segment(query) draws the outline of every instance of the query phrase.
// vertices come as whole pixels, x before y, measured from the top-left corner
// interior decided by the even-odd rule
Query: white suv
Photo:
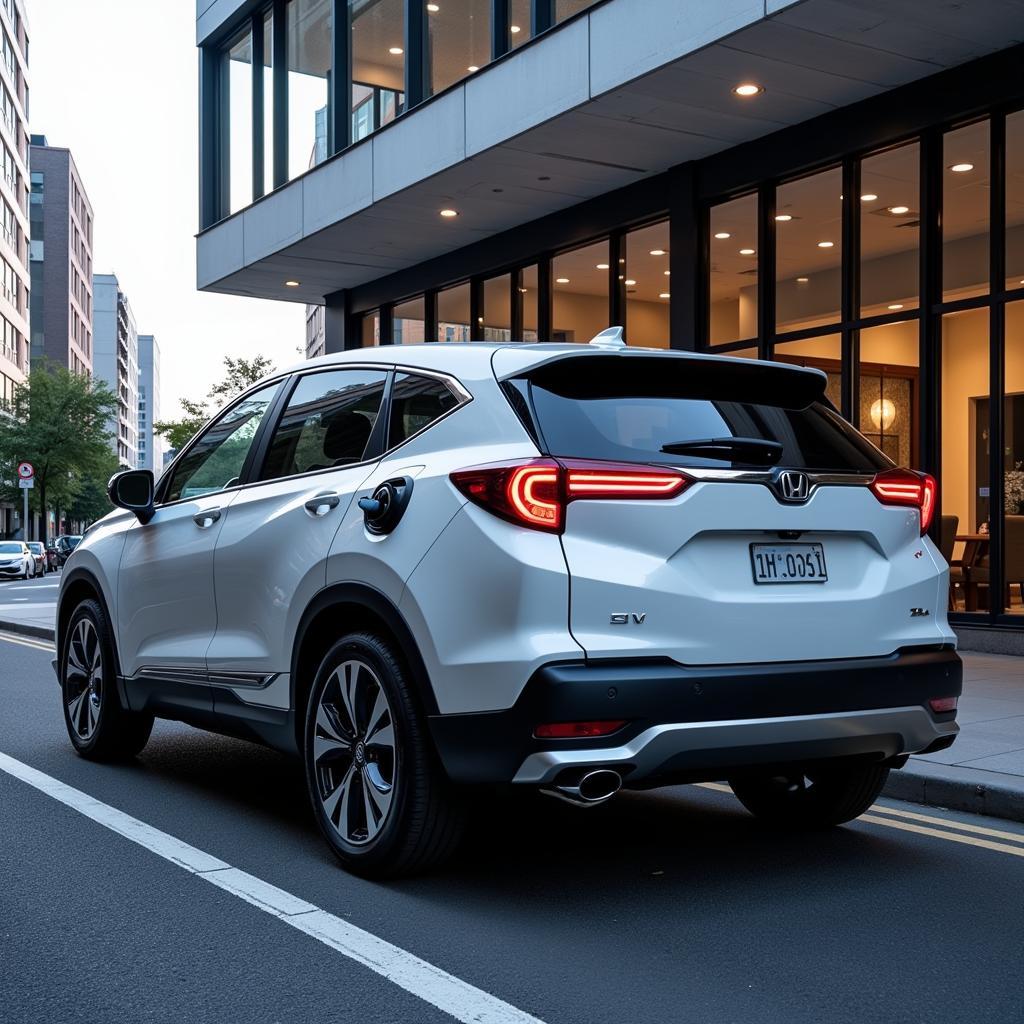
[[[312,805],[326,839],[347,868],[378,877],[408,872],[441,860],[456,844],[473,788],[506,784],[539,788],[581,804],[602,802],[618,790],[726,778],[745,807],[767,820],[805,827],[835,824],[860,815],[910,753],[944,748],[954,741],[962,670],[946,615],[948,569],[927,534],[938,500],[933,479],[899,468],[838,416],[825,397],[825,374],[799,367],[622,346],[614,333],[589,345],[489,344],[382,347],[323,357],[267,379],[236,400],[189,443],[155,486],[148,471],[125,471],[110,482],[115,511],[91,528],[67,564],[58,601],[57,664],[70,740],[87,757],[132,756],[143,749],[156,716],[262,742],[303,757]]]

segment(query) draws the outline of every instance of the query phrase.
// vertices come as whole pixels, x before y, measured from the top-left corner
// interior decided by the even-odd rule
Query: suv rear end
[[[936,504],[934,480],[896,467],[837,414],[824,397],[825,374],[791,366],[689,355],[579,347],[573,351],[526,347],[496,351],[493,366],[505,396],[537,448],[537,457],[454,472],[452,482],[474,504],[520,529],[558,537],[568,576],[568,626],[582,655],[538,668],[507,711],[434,720],[442,755],[491,779],[548,786],[573,799],[602,798],[618,787],[729,778],[748,808],[778,818],[801,806],[800,818],[846,820],[872,801],[889,770],[912,753],[952,744],[962,671],[945,613],[948,569],[927,534]]]

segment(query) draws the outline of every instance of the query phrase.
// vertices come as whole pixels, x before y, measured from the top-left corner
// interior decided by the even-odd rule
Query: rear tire
[[[330,847],[347,870],[365,877],[384,878],[415,874],[439,865],[456,850],[463,830],[464,809],[436,757],[401,658],[388,641],[371,633],[350,634],[334,644],[323,658],[313,684],[306,709],[304,753],[308,791],[317,822]]]
[[[153,717],[123,709],[119,698],[111,632],[104,611],[97,601],[90,599],[81,602],[74,610],[64,637],[59,664],[65,725],[75,750],[84,758],[101,761],[130,759],[139,753],[147,744],[153,725]]]
[[[856,819],[871,806],[880,794],[888,778],[889,768],[879,764],[839,765],[816,767],[805,774],[736,777],[728,781],[735,795],[750,813],[769,824],[798,829],[820,829],[834,826]]]

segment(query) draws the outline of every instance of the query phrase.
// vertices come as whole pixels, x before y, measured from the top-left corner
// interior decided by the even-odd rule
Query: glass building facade
[[[623,325],[628,344],[694,350],[817,367],[828,375],[828,395],[838,409],[896,462],[931,472],[939,479],[941,507],[933,537],[953,567],[949,609],[956,622],[1024,628],[1024,81],[1018,73],[1024,50],[1017,46],[876,95],[628,185],[325,298],[339,328],[326,347],[478,340],[585,342],[610,325]],[[328,70],[326,154],[339,152],[446,88],[592,6],[584,3],[496,0],[421,5],[402,0],[341,4],[324,4],[324,20],[343,83]],[[310,118],[321,98],[293,103],[273,107],[276,140],[298,137],[275,118]],[[255,169],[261,147],[259,104],[253,104],[243,156]],[[306,165],[317,163],[314,135],[307,131]],[[285,34],[273,52],[296,53]],[[263,8],[252,17],[252,31],[269,15]],[[343,117],[331,113],[341,95]]]

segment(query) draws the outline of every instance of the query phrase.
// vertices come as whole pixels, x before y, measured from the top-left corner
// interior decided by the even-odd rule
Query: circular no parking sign
[[[31,480],[34,476],[34,468],[30,462],[22,462],[18,464],[17,471],[19,479],[24,480]]]

